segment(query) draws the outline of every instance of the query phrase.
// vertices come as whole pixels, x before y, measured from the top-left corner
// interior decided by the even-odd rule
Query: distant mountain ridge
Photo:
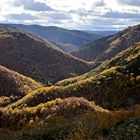
[[[52,26],[47,26],[31,25],[13,24],[7,24],[10,26],[15,27],[24,31],[31,32],[34,34],[55,44],[59,44],[58,47],[64,51],[68,52],[72,50],[74,50],[81,47],[81,46],[85,45],[90,42],[98,39],[102,37],[102,36],[95,33],[88,33],[83,31],[77,30],[70,30],[58,27]],[[69,45],[69,48],[64,49],[66,45]]]
[[[50,81],[51,82],[55,82],[65,78],[70,77],[74,75],[77,75],[82,74],[90,70],[94,67],[94,65],[86,62],[56,49],[50,44],[52,43],[48,43],[41,41],[37,40],[33,37],[28,35],[28,34],[18,31],[7,31],[5,30],[6,26],[1,26],[0,33],[0,64],[6,67],[16,71],[24,75],[32,78],[39,82],[46,84]]]
[[[118,32],[117,30],[98,30],[100,31],[96,30],[83,30],[89,33],[97,34],[102,36],[103,37],[109,36],[114,34]]]
[[[123,30],[111,36],[102,38],[96,41],[94,41],[83,47],[78,50],[71,53],[72,54],[75,56],[88,61],[94,61],[92,60],[100,61],[104,61],[111,58],[112,57],[118,53],[124,50],[134,43],[139,42],[140,40],[140,23],[139,25],[133,26]]]

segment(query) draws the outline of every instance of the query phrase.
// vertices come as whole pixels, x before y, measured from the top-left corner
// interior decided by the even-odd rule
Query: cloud
[[[38,11],[52,11],[53,9],[45,4],[46,3],[36,2],[33,0],[15,0],[13,4],[13,5],[17,7],[21,6],[25,7],[23,8],[27,10]]]
[[[10,14],[6,16],[7,20],[34,20],[38,19],[30,14],[20,13],[22,14]]]
[[[140,8],[137,6],[140,6],[140,0],[85,0],[33,0],[2,0],[1,3],[0,8],[1,12],[0,17],[0,22],[18,23],[46,25],[60,26],[61,27],[76,29],[114,29],[118,29],[126,27],[130,25],[137,24],[140,22]]]
[[[140,6],[140,0],[118,0],[119,3],[125,5],[136,6]]]
[[[125,12],[121,13],[119,12],[115,12],[111,11],[113,12],[108,12],[103,15],[103,17],[108,18],[125,18],[123,19],[130,18],[140,18],[140,14],[138,13],[139,14],[135,13],[129,13]]]
[[[95,8],[96,7],[102,7],[106,5],[107,4],[103,1],[105,0],[101,0],[94,3]]]
[[[54,12],[46,12],[48,13],[44,12],[43,12],[39,14],[40,18],[48,18],[52,20],[67,20],[72,19],[71,14],[66,12],[56,11],[52,11]]]
[[[111,19],[105,18],[95,18],[91,20],[86,24],[86,26],[84,25],[78,28],[86,29],[97,30],[120,30],[127,27],[127,26],[135,24],[134,23],[133,21],[133,24],[131,24],[133,20],[131,19],[120,19],[118,18],[114,20],[114,18],[109,18]]]
[[[54,14],[50,14],[50,16],[52,19],[59,20],[68,20],[72,18],[71,15],[64,13],[52,13]]]
[[[80,9],[78,10],[71,10],[67,13],[69,13],[81,16],[82,17],[93,16],[93,17],[102,15],[102,12],[98,10],[95,8],[91,10]]]

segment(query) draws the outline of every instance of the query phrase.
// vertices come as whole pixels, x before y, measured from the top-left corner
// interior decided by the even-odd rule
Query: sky
[[[94,30],[120,30],[129,26],[135,25],[140,23],[140,0],[1,0],[0,3],[0,23],[5,23],[28,24],[34,24],[46,26],[56,26],[71,29]]]

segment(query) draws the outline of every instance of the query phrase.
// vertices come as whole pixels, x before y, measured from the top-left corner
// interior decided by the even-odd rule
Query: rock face
[[[111,58],[112,57],[118,53],[124,50],[134,43],[139,42],[140,40],[140,25],[135,25],[137,26],[129,27],[124,30],[119,32],[112,36],[103,38],[96,41],[92,43],[90,43],[86,46],[77,51],[71,53],[74,55],[85,60],[92,61],[94,60],[99,61],[104,61]]]

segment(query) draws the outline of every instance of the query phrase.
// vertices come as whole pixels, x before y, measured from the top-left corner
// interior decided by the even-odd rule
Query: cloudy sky
[[[0,3],[0,22],[3,23],[12,23],[33,24],[37,24],[47,26],[57,26],[72,29],[100,30],[121,29],[125,28],[125,27],[140,23],[140,0],[1,0]]]

